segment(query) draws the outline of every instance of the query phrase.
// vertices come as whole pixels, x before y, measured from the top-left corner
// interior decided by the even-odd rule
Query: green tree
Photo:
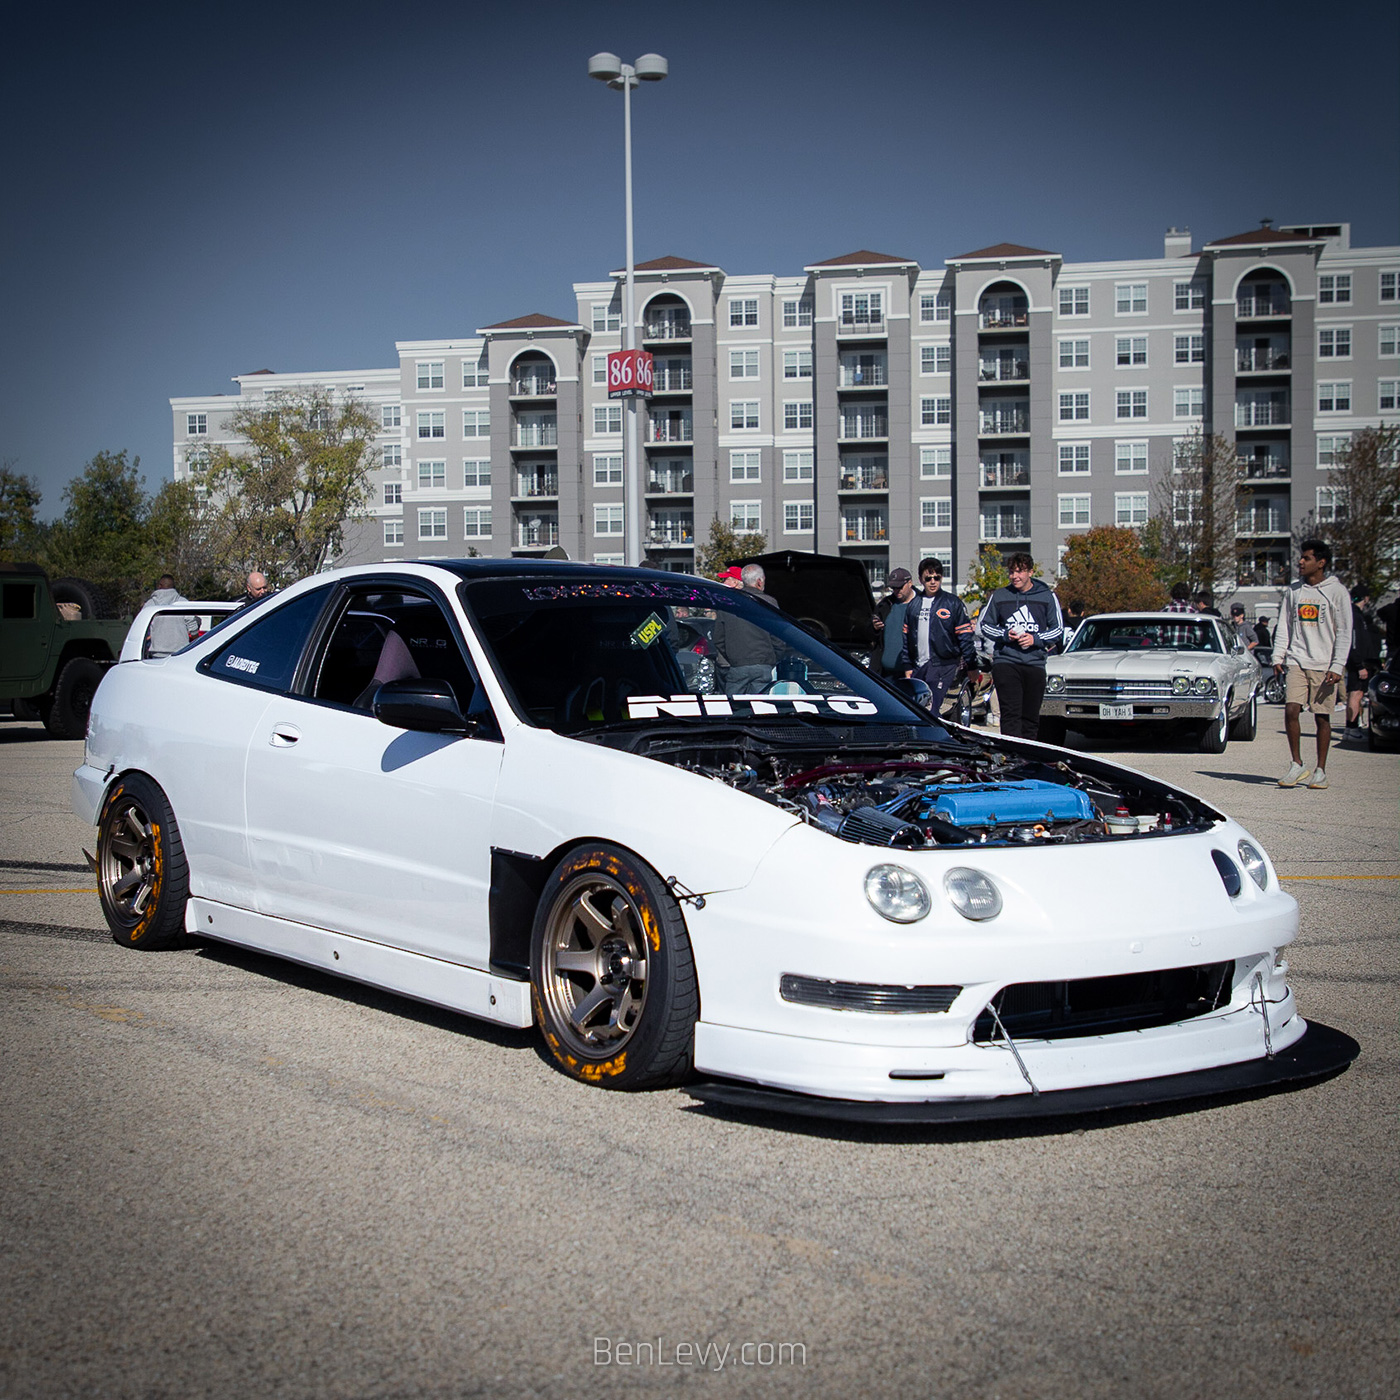
[[[1168,584],[1184,580],[1194,592],[1228,593],[1234,590],[1239,558],[1238,534],[1241,510],[1247,510],[1251,491],[1244,481],[1235,443],[1221,434],[1208,436],[1198,430],[1177,445],[1172,471],[1157,483],[1150,533],[1161,579]]]
[[[216,513],[211,523],[226,565],[236,576],[258,568],[276,588],[316,572],[331,562],[342,547],[346,522],[365,519],[375,461],[374,440],[379,430],[379,418],[354,396],[340,397],[323,388],[278,393],[264,407],[244,406],[230,415],[229,426],[248,446],[234,450],[219,445],[211,450],[207,477],[210,500]]]
[[[33,558],[39,548],[41,531],[37,518],[37,510],[42,498],[41,493],[31,478],[16,471],[14,459],[8,459],[0,465],[0,561],[14,562]]]
[[[993,544],[984,544],[969,567],[967,584],[960,594],[969,605],[979,603],[987,598],[998,588],[1009,585],[1010,577],[1001,550]]]
[[[126,450],[116,452],[100,451],[64,489],[65,511],[47,532],[42,561],[53,576],[78,575],[98,584],[121,611],[130,611],[148,594],[154,581],[151,575],[164,567],[153,558],[147,528],[149,501],[139,471],[140,457],[129,459]]]
[[[715,516],[710,524],[708,541],[696,549],[695,571],[698,575],[714,578],[733,562],[766,552],[766,534],[761,532],[737,533],[730,524]]]
[[[223,563],[214,513],[205,506],[202,492],[194,481],[186,479],[165,482],[150,503],[146,524],[149,552],[161,570],[172,573],[185,596],[194,599],[216,598],[242,592],[246,581]]]
[[[1062,603],[1078,599],[1089,613],[1156,609],[1165,604],[1167,592],[1156,576],[1152,562],[1144,553],[1137,532],[1128,526],[1095,526],[1071,537],[1062,564],[1065,576],[1055,591]]]

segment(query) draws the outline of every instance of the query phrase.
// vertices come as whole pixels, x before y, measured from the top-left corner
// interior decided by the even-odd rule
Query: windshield
[[[1107,650],[1128,651],[1160,650],[1221,653],[1222,649],[1215,627],[1207,622],[1146,619],[1092,618],[1083,623],[1067,651]]]
[[[700,583],[625,579],[542,582],[532,578],[476,580],[462,585],[462,596],[521,715],[535,725],[574,735],[608,726],[688,723],[705,726],[761,717],[765,722],[932,723],[929,716],[890,693],[867,672],[815,639],[776,608],[737,590]]]

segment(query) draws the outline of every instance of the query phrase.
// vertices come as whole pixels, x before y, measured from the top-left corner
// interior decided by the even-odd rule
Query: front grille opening
[[[831,1009],[893,1014],[922,1014],[947,1012],[961,991],[961,986],[945,985],[894,985],[859,983],[815,978],[785,973],[780,980],[780,995],[785,1001]]]
[[[1105,1034],[1170,1025],[1217,1010],[1230,1000],[1236,963],[1229,961],[1200,966],[1068,981],[1016,984],[1006,987],[991,1001],[1007,1033],[1013,1038],[1060,1039]],[[974,1024],[973,1040],[984,1044],[1000,1038],[990,1009],[984,1009]]]

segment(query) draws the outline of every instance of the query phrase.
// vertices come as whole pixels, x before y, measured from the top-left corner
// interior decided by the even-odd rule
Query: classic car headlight
[[[884,917],[894,922],[911,923],[927,916],[932,906],[929,891],[921,879],[911,871],[894,864],[883,864],[871,868],[866,875],[864,885],[866,897],[874,909]]]
[[[1064,677],[1060,675],[1052,675],[1047,679],[1046,690],[1046,694],[1054,694],[1063,693],[1066,688],[1066,682]]]
[[[988,877],[981,872],[968,867],[954,867],[944,875],[944,887],[950,901],[960,914],[969,920],[982,921],[994,918],[1002,911],[1002,900],[996,887]]]
[[[1193,688],[1198,695],[1214,695],[1217,689],[1215,681],[1212,678],[1203,676],[1196,679]]]
[[[1261,890],[1266,889],[1268,878],[1267,865],[1261,852],[1249,840],[1241,840],[1238,844],[1237,849],[1241,863],[1247,872]]]
[[[1176,676],[1172,682],[1172,689],[1174,694],[1187,694],[1190,689],[1190,678],[1186,676]]]
[[[1379,675],[1374,682],[1375,690],[1378,695],[1390,695],[1400,689],[1400,682],[1388,675]]]

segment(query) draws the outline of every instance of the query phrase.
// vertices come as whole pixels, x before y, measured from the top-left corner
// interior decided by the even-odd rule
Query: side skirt
[[[189,899],[186,914],[186,931],[282,957],[329,973],[468,1015],[518,1029],[533,1025],[530,984],[358,938],[241,909],[202,898]]]

